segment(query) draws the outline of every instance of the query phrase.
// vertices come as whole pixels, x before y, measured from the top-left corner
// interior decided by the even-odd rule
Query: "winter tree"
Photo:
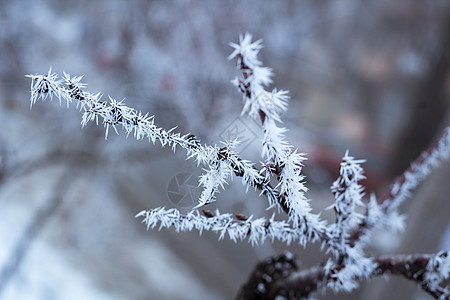
[[[261,149],[261,162],[253,162],[240,157],[236,150],[239,140],[225,140],[220,145],[203,143],[192,133],[178,133],[176,128],[165,129],[158,126],[155,117],[128,106],[112,98],[104,99],[101,93],[89,93],[81,78],[64,73],[61,78],[50,69],[47,74],[26,75],[31,78],[31,106],[38,101],[57,99],[60,103],[73,104],[82,112],[81,126],[85,126],[92,121],[105,127],[105,139],[113,131],[117,133],[121,130],[139,140],[146,139],[151,143],[169,147],[175,152],[178,147],[204,171],[198,180],[202,190],[196,207],[189,213],[183,214],[175,208],[156,207],[143,210],[135,215],[148,229],[165,228],[179,232],[196,230],[201,234],[204,230],[218,233],[219,240],[228,238],[235,242],[247,240],[255,247],[267,240],[305,246],[309,243],[320,243],[323,254],[323,263],[309,269],[299,269],[294,255],[288,253],[260,262],[238,293],[237,299],[296,299],[312,297],[319,292],[349,292],[358,288],[361,282],[370,280],[374,277],[396,275],[405,277],[436,299],[450,299],[450,289],[448,282],[450,275],[450,253],[444,251],[428,254],[372,256],[366,252],[374,229],[385,228],[395,231],[403,230],[405,217],[399,213],[399,208],[417,187],[441,162],[450,159],[450,126],[446,129],[442,137],[425,151],[391,186],[387,196],[367,195],[360,181],[365,178],[362,165],[366,160],[354,158],[347,150],[340,163],[339,176],[330,187],[335,200],[329,208],[335,212],[335,222],[328,222],[312,209],[302,169],[307,156],[288,141],[285,134],[287,129],[282,126],[282,113],[287,109],[289,100],[288,91],[268,88],[272,82],[272,69],[263,66],[257,55],[263,46],[261,40],[253,41],[251,34],[244,34],[237,43],[230,44],[234,50],[228,58],[236,62],[239,75],[231,82],[243,96],[242,114],[259,121],[263,135]],[[233,177],[239,177],[246,189],[256,189],[273,214],[268,218],[234,212],[211,211],[202,207],[216,201],[216,196]]]

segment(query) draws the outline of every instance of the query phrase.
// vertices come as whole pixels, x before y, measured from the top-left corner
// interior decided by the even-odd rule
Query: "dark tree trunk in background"
[[[400,175],[409,166],[410,162],[419,156],[421,152],[429,146],[433,141],[435,137],[441,135],[440,129],[446,124],[442,124],[450,108],[450,101],[448,92],[446,86],[448,80],[450,67],[450,17],[448,14],[447,17],[442,23],[441,42],[435,56],[431,60],[429,67],[428,74],[425,78],[422,85],[420,85],[417,91],[416,96],[412,101],[413,107],[409,121],[404,133],[400,138],[394,151],[390,165],[390,175],[393,177]]]

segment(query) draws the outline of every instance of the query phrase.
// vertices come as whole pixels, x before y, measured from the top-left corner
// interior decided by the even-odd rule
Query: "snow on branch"
[[[145,114],[114,99],[104,100],[101,93],[93,94],[86,91],[87,85],[81,82],[83,76],[73,77],[65,73],[61,79],[50,70],[46,75],[27,75],[31,80],[31,107],[39,100],[43,101],[57,99],[68,104],[75,103],[82,113],[81,124],[84,128],[90,121],[105,126],[105,139],[112,129],[118,134],[120,129],[139,140],[147,139],[154,144],[158,141],[162,147],[169,146],[174,152],[177,147],[185,150],[188,159],[192,158],[205,170],[198,180],[203,189],[196,206],[190,213],[182,214],[176,209],[157,208],[144,210],[136,215],[150,228],[167,228],[174,227],[176,231],[206,230],[218,233],[221,240],[228,235],[234,242],[247,239],[253,245],[261,244],[266,240],[278,240],[287,244],[294,242],[304,246],[309,242],[319,241],[329,255],[321,265],[309,271],[304,270],[282,277],[283,282],[276,287],[282,296],[283,283],[288,285],[290,294],[305,296],[322,287],[328,287],[335,291],[350,291],[359,286],[360,282],[382,274],[399,274],[420,284],[423,289],[436,298],[448,299],[450,293],[444,282],[449,279],[450,265],[449,252],[441,252],[435,255],[412,257],[408,256],[384,258],[369,257],[364,251],[372,230],[381,225],[397,230],[402,228],[403,220],[397,209],[411,193],[441,162],[450,158],[450,127],[446,129],[444,136],[417,159],[393,185],[388,196],[379,204],[374,194],[364,202],[364,187],[359,183],[364,177],[362,166],[363,160],[354,158],[346,152],[341,163],[339,176],[330,188],[336,200],[332,206],[336,214],[336,223],[328,224],[312,211],[302,170],[306,155],[287,142],[285,134],[288,130],[280,125],[281,115],[287,108],[289,97],[287,91],[266,88],[272,83],[272,70],[262,65],[257,55],[263,46],[261,40],[253,42],[250,33],[240,37],[240,44],[229,44],[235,49],[228,59],[237,58],[237,67],[243,76],[232,81],[243,94],[243,113],[260,120],[264,134],[262,142],[262,168],[258,170],[253,162],[240,158],[234,148],[239,141],[224,141],[222,146],[202,144],[193,134],[182,134],[175,131],[176,127],[169,130],[156,126],[154,116]],[[270,219],[226,213],[203,211],[203,215],[196,209],[216,200],[216,195],[234,175],[240,177],[246,189],[255,189],[268,200],[268,208],[277,208]],[[288,216],[286,220],[275,220],[276,212],[283,210]],[[367,207],[365,216],[358,212],[358,207]]]
[[[219,234],[219,240],[223,239],[227,234],[232,241],[244,240],[248,238],[252,245],[262,244],[267,238],[274,242],[275,238],[288,245],[302,237],[301,234],[296,228],[292,228],[289,223],[283,220],[279,221],[274,221],[275,213],[270,219],[262,218],[253,219],[253,216],[247,217],[240,214],[233,215],[228,213],[222,214],[217,210],[213,213],[208,210],[203,210],[203,216],[197,211],[192,211],[185,215],[181,214],[177,209],[172,208],[167,210],[163,207],[150,210],[144,210],[137,214],[136,217],[143,217],[142,223],[147,224],[147,229],[154,229],[159,223],[159,229],[174,227],[176,231],[187,231],[198,230],[200,234],[204,231],[211,231]]]
[[[430,291],[441,292],[440,298],[445,299],[450,299],[450,286],[444,287],[443,286],[444,281],[450,279],[450,253],[448,250],[447,252],[441,251],[435,255],[430,258],[426,267],[426,271],[424,276],[423,285],[426,289]]]
[[[271,69],[262,66],[262,62],[258,60],[258,54],[262,46],[262,41],[259,40],[252,43],[252,36],[247,33],[244,37],[240,36],[240,44],[229,43],[235,49],[228,59],[237,58],[237,68],[243,72],[243,79],[236,78],[231,82],[242,92],[244,104],[242,114],[247,114],[255,119],[259,117],[262,123],[264,131],[263,148],[263,156],[276,165],[280,165],[286,159],[292,148],[285,140],[284,134],[286,129],[277,126],[275,122],[281,122],[280,113],[287,109],[287,102],[289,98],[286,91],[278,91],[275,89],[270,92],[265,90],[265,86],[271,84],[273,74]]]
[[[105,128],[105,138],[107,138],[111,126],[116,133],[119,126],[126,132],[127,136],[132,133],[137,140],[148,138],[153,144],[158,140],[162,146],[170,146],[174,152],[177,146],[187,150],[187,158],[195,158],[198,164],[206,166],[207,170],[199,180],[204,189],[199,200],[199,206],[209,203],[214,201],[218,188],[223,186],[232,173],[243,178],[243,184],[247,187],[258,189],[268,198],[270,206],[275,206],[279,196],[268,180],[262,176],[250,161],[241,159],[234,153],[230,143],[226,143],[227,147],[221,147],[202,144],[194,135],[188,133],[184,135],[174,132],[175,128],[166,130],[155,125],[154,116],[150,116],[125,105],[123,100],[119,101],[109,97],[109,101],[103,101],[101,93],[93,94],[83,90],[88,86],[81,82],[82,76],[72,77],[64,72],[64,78],[60,79],[57,74],[52,73],[50,69],[47,75],[27,75],[31,80],[31,106],[39,100],[53,99],[55,96],[60,102],[66,101],[68,106],[71,102],[76,102],[77,106],[83,113],[81,124],[84,128],[90,121],[101,122]]]
[[[375,198],[371,199],[368,209],[368,213],[366,217],[360,224],[351,234],[349,238],[349,243],[353,245],[358,242],[361,238],[365,237],[367,243],[367,235],[375,228],[384,226],[395,231],[403,231],[405,217],[399,214],[398,209],[401,204],[412,195],[412,191],[416,189],[420,183],[424,181],[432,171],[438,167],[441,163],[450,159],[450,126],[444,130],[444,133],[436,143],[432,145],[419,156],[402,175],[398,177],[391,187],[389,191],[382,201],[380,205],[376,202]]]
[[[47,75],[27,75],[31,80],[31,105],[35,104],[37,100],[43,100],[57,98],[61,101],[67,101],[68,105],[75,100],[79,108],[83,113],[81,124],[84,128],[90,121],[94,121],[98,124],[100,118],[106,130],[105,137],[107,138],[110,126],[117,132],[117,126],[121,126],[129,136],[132,132],[137,140],[147,137],[150,141],[154,143],[158,140],[162,146],[169,145],[174,151],[177,145],[191,151],[198,148],[195,139],[188,139],[189,135],[182,136],[178,133],[173,133],[174,128],[167,131],[154,125],[154,116],[143,115],[141,112],[127,106],[121,101],[117,101],[109,96],[109,101],[103,101],[101,93],[93,94],[82,90],[87,86],[81,82],[82,76],[76,77],[72,77],[68,74],[64,73],[64,80],[58,78],[57,74],[51,73],[51,68]]]
[[[304,177],[301,172],[305,155],[292,147],[285,139],[286,128],[278,127],[276,122],[281,122],[280,114],[287,109],[288,96],[286,91],[274,89],[270,92],[265,90],[265,87],[272,83],[273,70],[262,66],[262,62],[258,60],[258,54],[262,47],[262,40],[252,41],[252,36],[248,33],[240,37],[240,44],[230,43],[234,50],[228,59],[237,58],[237,68],[242,71],[243,79],[235,78],[232,82],[242,92],[244,104],[242,114],[247,114],[254,118],[260,118],[264,132],[262,156],[266,158],[263,170],[267,179],[275,177],[278,179],[278,185],[283,203],[288,209],[289,220],[305,234],[308,240],[316,240],[326,235],[325,222],[316,214],[311,213],[310,200],[306,198],[305,193],[307,189],[303,181]]]
[[[388,214],[395,212],[403,201],[411,196],[411,192],[430,174],[432,170],[439,166],[441,161],[447,161],[450,157],[450,127],[447,127],[444,134],[438,142],[430,147],[427,151],[423,152],[419,158],[411,164],[410,168],[403,173],[403,175],[398,178],[391,188],[389,196],[382,202],[382,209]]]
[[[330,208],[334,209],[336,216],[336,223],[328,226],[330,238],[327,242],[322,244],[322,247],[327,247],[327,251],[334,256],[328,260],[324,267],[324,275],[329,279],[326,285],[336,291],[350,291],[358,287],[361,280],[367,279],[376,267],[373,259],[365,255],[363,249],[362,244],[351,245],[347,243],[351,230],[358,226],[360,221],[364,217],[355,209],[359,206],[365,206],[363,202],[364,191],[364,187],[359,184],[359,181],[365,178],[361,164],[366,160],[357,160],[346,151],[341,163],[340,170],[340,175],[332,185],[331,190],[335,197],[335,202]]]
[[[336,223],[329,226],[330,234],[332,238],[330,242],[330,251],[334,253],[336,257],[341,254],[346,254],[345,250],[347,247],[346,240],[349,234],[349,231],[359,224],[363,216],[356,211],[357,206],[364,206],[363,200],[364,192],[364,187],[359,184],[359,181],[365,178],[362,167],[359,165],[366,160],[357,160],[353,157],[348,155],[348,149],[342,159],[340,170],[340,177],[331,185],[331,190],[335,197],[335,202],[330,208],[334,209],[336,216]]]
[[[326,266],[318,266],[307,269],[300,268],[298,262],[292,254],[288,253],[287,254],[268,258],[258,264],[248,280],[243,286],[239,293],[237,299],[247,299],[246,295],[255,295],[253,290],[257,290],[257,295],[260,299],[264,299],[270,295],[281,295],[286,298],[291,299],[305,299],[311,296],[311,294],[317,291],[332,287],[327,283],[336,281],[332,271],[327,273]],[[447,280],[449,275],[448,265],[449,263],[449,252],[441,252],[433,255],[426,254],[404,255],[391,255],[376,257],[373,260],[375,268],[364,278],[359,278],[358,283],[378,276],[399,275],[417,284],[427,293],[434,298],[445,300],[450,298],[450,287],[445,285],[445,280]],[[286,270],[287,276],[276,276],[276,270],[275,265],[288,263],[289,266]],[[438,271],[434,266],[439,264]],[[259,286],[265,287],[260,289],[256,289]],[[336,268],[342,268],[342,265]]]

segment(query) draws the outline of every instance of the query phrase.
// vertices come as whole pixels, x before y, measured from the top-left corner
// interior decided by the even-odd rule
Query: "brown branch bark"
[[[288,299],[299,298],[304,298],[309,296],[320,289],[325,288],[328,281],[333,280],[326,275],[323,266],[317,266],[312,268],[301,270],[295,258],[292,254],[283,254],[285,255],[271,257],[258,263],[248,280],[241,288],[236,298],[240,300],[247,299],[275,299],[276,296],[282,296]],[[412,255],[394,255],[375,257],[374,261],[379,265],[369,277],[384,275],[399,275],[420,285],[423,290],[436,299],[449,292],[442,288],[432,289],[424,282],[424,276],[426,272],[426,267],[432,255],[422,254],[416,254]],[[343,266],[337,266],[338,269]]]

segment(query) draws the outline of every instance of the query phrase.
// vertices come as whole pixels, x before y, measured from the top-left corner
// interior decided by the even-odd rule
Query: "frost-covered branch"
[[[411,197],[411,192],[422,182],[423,182],[434,169],[439,166],[442,161],[447,161],[450,157],[450,127],[447,127],[443,135],[436,144],[431,146],[428,150],[423,152],[421,156],[415,161],[411,165],[394,183],[391,188],[387,197],[383,201],[381,206],[383,211],[387,214],[391,214],[392,212],[396,212],[398,208],[407,198]]]
[[[447,127],[438,141],[432,145],[417,158],[403,174],[396,179],[385,197],[383,197],[380,206],[376,202],[374,198],[368,208],[368,214],[365,219],[361,222],[358,228],[354,230],[348,240],[352,245],[358,242],[361,238],[366,236],[375,227],[385,226],[393,230],[402,231],[404,228],[404,217],[399,214],[398,209],[403,202],[412,195],[412,191],[416,189],[418,185],[424,181],[434,169],[436,169],[442,162],[450,160],[450,127]]]
[[[335,203],[330,207],[334,209],[336,216],[336,223],[328,226],[329,234],[331,239],[321,245],[326,248],[334,256],[328,260],[324,268],[326,277],[332,279],[327,282],[327,285],[336,291],[342,290],[347,291],[351,291],[359,286],[359,281],[368,277],[372,273],[376,266],[372,258],[365,256],[362,244],[352,245],[348,245],[347,240],[351,231],[357,226],[363,217],[356,209],[359,206],[365,206],[363,202],[364,191],[364,187],[359,184],[359,181],[365,178],[362,167],[360,165],[365,160],[357,160],[350,156],[347,151],[342,160],[340,170],[340,175],[336,181],[331,185],[331,190],[335,197]]]
[[[326,239],[326,232],[325,223],[320,219],[319,215],[311,213],[312,209],[305,195],[307,189],[303,181],[304,177],[301,172],[305,155],[300,153],[289,144],[285,138],[286,129],[277,125],[281,120],[280,114],[287,109],[288,96],[286,91],[274,89],[268,92],[265,87],[272,83],[273,70],[262,66],[262,62],[258,60],[258,54],[262,46],[262,40],[252,41],[252,36],[248,33],[244,36],[240,36],[240,44],[229,44],[235,49],[228,59],[237,58],[237,68],[242,71],[243,79],[237,78],[231,82],[242,92],[244,104],[242,114],[247,114],[254,118],[260,118],[264,133],[262,155],[265,159],[263,170],[267,179],[277,178],[281,197],[279,204],[287,207],[289,212],[289,220],[303,231],[308,240]]]
[[[137,139],[147,139],[154,144],[158,141],[163,147],[168,146],[174,151],[177,147],[185,150],[187,158],[193,158],[204,171],[198,180],[203,189],[197,205],[191,212],[184,214],[174,208],[159,208],[143,210],[136,215],[150,228],[173,228],[177,231],[211,231],[219,234],[219,240],[227,236],[234,241],[247,239],[253,245],[261,244],[266,240],[278,240],[287,244],[295,242],[304,246],[309,242],[319,241],[329,255],[320,266],[307,270],[298,270],[291,258],[285,257],[281,269],[274,259],[261,265],[260,272],[252,278],[250,286],[256,283],[256,290],[265,295],[298,296],[307,296],[317,289],[329,288],[335,291],[350,291],[359,286],[360,282],[382,274],[399,274],[420,284],[433,297],[447,299],[450,290],[442,284],[449,279],[450,265],[448,252],[442,252],[435,255],[370,257],[364,251],[373,229],[381,225],[396,230],[403,228],[403,220],[397,209],[411,193],[441,162],[450,158],[450,126],[439,141],[422,155],[393,185],[388,196],[379,204],[373,194],[365,201],[364,187],[359,183],[364,177],[361,165],[364,161],[353,157],[346,152],[341,162],[340,175],[330,188],[336,200],[332,206],[336,215],[336,223],[328,224],[312,211],[302,171],[305,155],[287,142],[285,134],[287,129],[281,126],[281,113],[286,110],[289,98],[285,90],[265,90],[272,82],[272,70],[262,66],[262,62],[258,60],[258,54],[262,47],[262,41],[252,42],[251,35],[240,36],[240,44],[230,44],[235,49],[229,58],[237,58],[237,67],[242,73],[242,78],[236,78],[233,82],[243,94],[243,113],[260,120],[264,134],[262,142],[262,169],[257,169],[254,163],[239,157],[235,150],[238,141],[223,141],[221,146],[203,144],[192,134],[180,134],[173,129],[167,130],[156,125],[154,117],[136,110],[115,99],[103,100],[101,93],[93,94],[85,91],[87,85],[81,82],[82,77],[73,77],[65,73],[61,79],[50,70],[46,75],[27,75],[31,80],[31,104],[56,98],[60,102],[75,103],[82,113],[81,123],[83,127],[92,121],[105,127],[105,139],[111,129],[118,133],[120,128]],[[223,189],[233,175],[240,177],[245,188],[257,190],[268,199],[268,208],[277,208],[270,219],[202,210],[203,214],[195,209],[215,201],[217,192]],[[275,278],[262,276],[267,265],[275,262]],[[288,216],[286,220],[275,220],[276,213],[282,209]],[[365,216],[358,212],[361,207],[366,209]]]
[[[150,116],[127,106],[121,101],[117,101],[109,96],[109,102],[102,100],[101,93],[93,94],[83,90],[87,85],[81,82],[83,76],[73,77],[65,73],[63,79],[59,79],[57,74],[53,73],[51,68],[47,75],[27,75],[31,80],[31,105],[35,104],[38,100],[44,101],[48,99],[52,100],[55,96],[61,102],[66,100],[68,107],[71,102],[76,102],[77,107],[83,112],[81,124],[84,128],[90,121],[94,121],[98,124],[100,119],[106,130],[105,137],[107,137],[111,126],[117,133],[117,126],[121,126],[128,135],[132,133],[137,140],[147,138],[154,143],[158,140],[162,146],[169,145],[174,150],[179,146],[191,152],[199,151],[199,142],[189,134],[181,136],[179,133],[173,133],[175,128],[168,130],[159,127],[154,124],[154,116]]]
[[[330,234],[332,238],[329,245],[329,248],[335,257],[348,254],[346,240],[351,230],[358,225],[363,216],[356,211],[357,206],[364,206],[363,200],[364,192],[364,187],[359,184],[359,181],[365,178],[362,167],[359,165],[365,161],[363,160],[355,160],[347,151],[342,159],[339,178],[331,185],[331,190],[335,197],[335,203],[330,207],[334,209],[336,216],[336,223],[329,226]]]
[[[60,102],[67,102],[68,107],[73,101],[83,113],[81,125],[86,126],[90,121],[101,122],[106,130],[105,137],[107,137],[111,126],[117,134],[120,126],[129,136],[132,132],[136,139],[148,138],[153,144],[158,140],[162,146],[170,146],[174,152],[177,146],[187,150],[187,158],[195,158],[198,164],[205,166],[207,170],[199,179],[204,188],[199,201],[199,206],[213,202],[219,187],[223,186],[233,173],[243,178],[243,184],[247,187],[258,189],[267,197],[270,206],[274,206],[279,197],[279,193],[271,186],[269,181],[263,176],[259,172],[250,161],[239,158],[233,150],[233,143],[228,143],[223,147],[201,144],[195,135],[189,134],[182,135],[175,132],[176,127],[169,130],[164,129],[155,125],[154,116],[150,116],[125,105],[123,101],[117,101],[109,96],[109,101],[104,101],[100,93],[94,94],[84,91],[87,85],[81,82],[82,76],[73,77],[65,73],[62,80],[50,70],[47,75],[27,75],[31,80],[31,106],[39,100],[52,100],[55,96]]]
[[[306,269],[301,269],[293,254],[287,253],[287,254],[268,258],[261,262],[257,265],[247,281],[240,290],[237,299],[249,299],[248,295],[253,295],[253,299],[274,299],[278,296],[282,296],[288,299],[300,299],[307,298],[317,291],[323,290],[330,286],[330,282],[337,280],[326,270],[326,266],[318,266]],[[359,278],[360,281],[378,276],[387,275],[396,275],[401,276],[416,283],[426,292],[436,299],[449,299],[450,295],[450,287],[445,285],[445,281],[449,279],[450,269],[450,265],[449,252],[439,252],[441,253],[430,255],[425,254],[405,255],[390,255],[373,258],[375,267],[368,275],[365,279]],[[276,266],[283,265],[285,272],[285,276],[280,276],[279,271]],[[342,265],[336,268],[342,268]]]
[[[292,228],[288,222],[284,221],[276,221],[273,214],[270,219],[262,218],[247,217],[240,214],[233,215],[228,213],[222,215],[217,209],[214,213],[207,210],[203,210],[203,216],[197,211],[192,211],[185,215],[181,214],[177,209],[156,208],[156,209],[140,211],[135,217],[143,217],[142,222],[146,224],[148,229],[154,229],[159,223],[159,229],[174,227],[177,232],[182,231],[187,231],[198,230],[200,234],[204,231],[211,231],[219,234],[219,240],[223,239],[227,234],[233,242],[241,241],[247,239],[253,245],[257,245],[263,243],[267,238],[273,242],[276,239],[288,245],[302,237],[301,234],[296,228]]]

